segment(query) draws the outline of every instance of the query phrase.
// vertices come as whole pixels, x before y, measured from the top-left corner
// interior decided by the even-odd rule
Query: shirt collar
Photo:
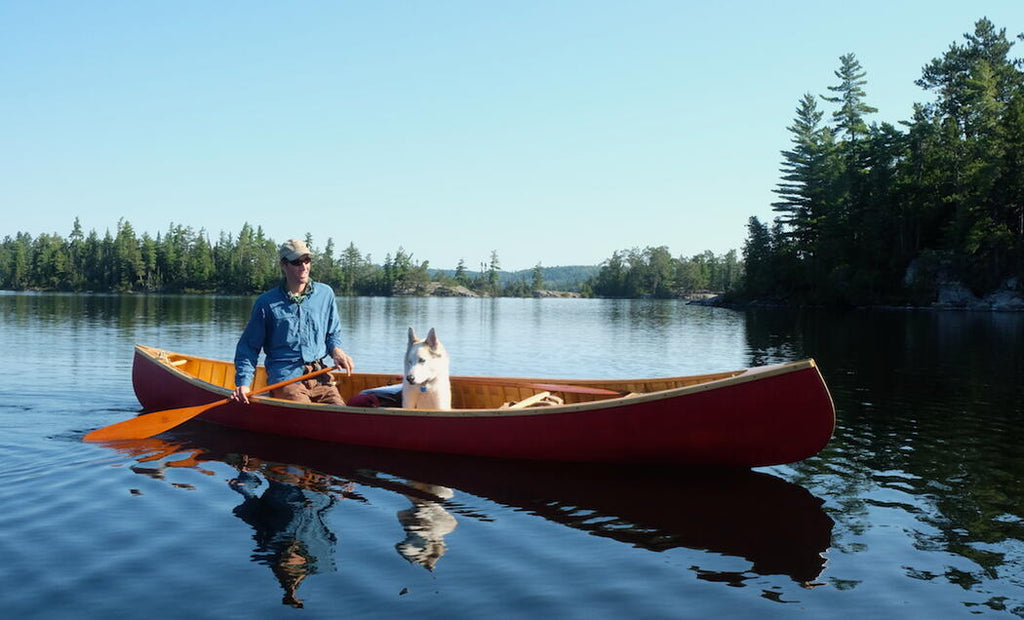
[[[291,301],[297,304],[300,304],[308,298],[313,293],[313,281],[309,280],[305,288],[299,294],[294,294],[287,290],[286,285],[282,283],[281,287],[287,298]]]

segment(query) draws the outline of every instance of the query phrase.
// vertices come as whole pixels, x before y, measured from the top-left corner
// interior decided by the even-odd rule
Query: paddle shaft
[[[152,412],[126,420],[92,431],[84,436],[84,441],[113,441],[131,439],[144,439],[173,428],[213,408],[229,403],[232,399],[227,398],[202,405]],[[265,393],[290,384],[309,379],[339,368],[338,366],[324,368],[252,391],[250,395]]]
[[[271,391],[287,385],[318,376],[327,372],[340,369],[340,366],[328,367],[290,379],[266,386],[257,390],[253,390],[248,394],[251,396]],[[228,398],[218,402],[218,404],[222,404],[232,399]]]

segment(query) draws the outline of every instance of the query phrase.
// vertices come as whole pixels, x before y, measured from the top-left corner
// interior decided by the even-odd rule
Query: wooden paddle
[[[232,398],[225,398],[208,404],[154,412],[123,421],[93,431],[83,436],[85,441],[95,442],[112,441],[148,438],[177,426],[213,408],[230,402]],[[270,391],[293,383],[311,378],[340,368],[338,365],[319,370],[252,391],[250,396]]]

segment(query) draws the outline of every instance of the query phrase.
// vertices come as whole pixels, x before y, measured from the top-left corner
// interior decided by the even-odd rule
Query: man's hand
[[[231,399],[245,404],[249,404],[248,394],[250,393],[250,387],[247,385],[243,385],[235,388],[232,393],[230,397]]]
[[[354,368],[354,360],[349,356],[339,347],[336,347],[332,350],[331,355],[336,365],[345,370],[348,375],[351,375]]]

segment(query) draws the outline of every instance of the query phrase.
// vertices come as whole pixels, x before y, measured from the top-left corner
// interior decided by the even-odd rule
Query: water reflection
[[[271,482],[299,487],[280,492],[282,498],[305,497],[301,518],[291,503],[273,509],[290,518],[276,517],[279,522],[297,518],[314,532],[320,549],[332,548],[322,513],[334,506],[339,492],[346,497],[357,497],[353,483],[403,495],[411,504],[396,515],[407,536],[394,547],[404,559],[432,570],[448,550],[445,540],[462,519],[495,520],[479,508],[467,509],[468,498],[454,500],[459,493],[483,498],[585,532],[657,552],[684,547],[749,560],[750,568],[744,571],[723,571],[692,566],[699,579],[739,585],[760,575],[785,575],[802,585],[813,586],[826,565],[823,555],[830,547],[833,521],[822,509],[822,501],[802,488],[771,475],[749,471],[709,471],[500,461],[380,450],[294,440],[220,429],[199,423],[185,427],[166,440],[151,439],[142,445],[114,446],[141,461],[157,455],[201,468],[204,461],[218,461],[236,466],[243,453],[258,469]],[[309,544],[300,562],[268,541],[289,538],[299,528],[291,526],[267,533],[253,525],[268,553],[304,578],[310,565]]]
[[[405,495],[411,504],[410,508],[397,512],[397,519],[407,533],[406,538],[394,546],[399,554],[411,563],[420,565],[431,571],[447,550],[444,537],[454,531],[457,525],[457,519],[444,508],[444,501],[454,498],[454,491],[448,487],[409,480],[407,483],[411,489],[421,491],[423,495]]]
[[[296,466],[264,466],[246,456],[241,458],[237,476],[229,481],[228,485],[245,499],[233,509],[233,514],[253,528],[256,547],[251,558],[257,562],[269,566],[284,590],[283,603],[296,608],[303,608],[303,602],[297,595],[298,587],[307,576],[320,572],[331,572],[335,570],[334,554],[337,538],[325,522],[326,514],[337,502],[337,495],[331,492],[330,479],[305,468]],[[265,480],[266,488],[259,492]],[[264,477],[257,475],[262,470]]]
[[[1024,540],[1024,496],[1020,492],[1020,481],[1024,476],[1024,455],[1019,448],[1024,440],[1024,313],[856,311],[836,313],[758,310],[749,312],[747,334],[751,363],[798,357],[816,357],[834,398],[838,417],[835,438],[818,457],[793,465],[793,481],[815,489],[832,499],[842,534],[834,541],[837,552],[863,553],[873,530],[889,528],[894,524],[906,532],[908,544],[925,555],[907,555],[901,561],[910,579],[926,581],[944,580],[966,590],[985,592],[1008,574],[1018,573],[1022,562],[1019,541]],[[963,558],[962,568],[949,569],[950,557]]]

